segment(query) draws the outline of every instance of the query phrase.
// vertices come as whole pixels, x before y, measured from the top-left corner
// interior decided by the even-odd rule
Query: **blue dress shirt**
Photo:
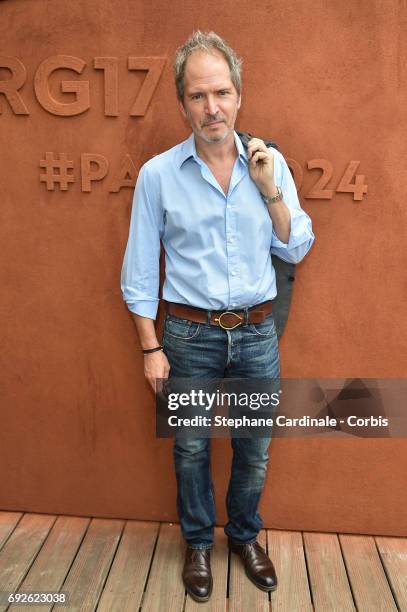
[[[314,240],[310,219],[300,206],[294,181],[286,162],[280,152],[273,148],[275,185],[280,186],[291,216],[291,231],[288,245],[277,238],[266,206],[255,183],[250,177],[246,151],[236,133],[235,138],[238,154],[234,165],[227,196],[223,191],[209,168],[197,154],[193,132],[188,139],[145,163],[140,170],[134,193],[129,233],[121,274],[121,289],[129,310],[144,317],[155,319],[158,307],[160,239],[165,251],[165,281],[163,287],[163,298],[168,301],[185,304],[210,310],[235,309],[251,306],[275,298],[276,292],[275,272],[271,262],[271,253],[288,262],[297,263],[306,255]]]

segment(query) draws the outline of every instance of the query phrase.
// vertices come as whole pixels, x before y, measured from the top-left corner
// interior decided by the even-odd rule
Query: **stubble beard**
[[[229,135],[234,132],[234,125],[237,114],[236,110],[232,127],[228,127],[225,120],[219,119],[220,121],[224,121],[227,129],[224,134],[220,135],[215,134],[212,136],[205,134],[204,130],[206,123],[202,124],[199,129],[195,128],[190,114],[187,110],[186,114],[191,126],[194,133],[205,142],[208,144],[217,143],[221,143],[226,140]],[[211,120],[216,122],[216,117]]]
[[[229,135],[229,134],[233,132],[233,128],[227,128],[224,134],[220,135],[207,136],[203,130],[202,128],[199,133],[199,137],[207,143],[209,144],[214,143],[220,143],[224,141]]]

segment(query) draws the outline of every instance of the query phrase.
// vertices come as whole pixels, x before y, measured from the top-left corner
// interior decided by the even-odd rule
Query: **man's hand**
[[[273,197],[277,192],[274,180],[274,156],[270,149],[266,147],[265,143],[260,139],[256,138],[252,138],[248,144],[249,174],[262,194],[267,197]]]
[[[156,388],[156,379],[167,379],[170,371],[170,366],[167,357],[163,351],[158,351],[144,355],[144,373],[146,378],[155,393],[161,390]]]
[[[277,195],[277,189],[274,180],[274,155],[261,139],[254,138],[249,141],[248,146],[249,172],[251,177],[256,184],[260,192],[266,197],[271,198]],[[281,242],[288,244],[290,236],[291,226],[291,218],[289,210],[284,201],[280,201],[266,205],[276,234]]]
[[[147,380],[154,392],[162,390],[156,388],[156,379],[167,379],[170,371],[170,366],[164,351],[160,350],[144,354],[144,373]],[[133,321],[135,322],[142,349],[149,349],[157,347],[160,343],[157,338],[153,320],[149,318],[141,316],[132,312]]]

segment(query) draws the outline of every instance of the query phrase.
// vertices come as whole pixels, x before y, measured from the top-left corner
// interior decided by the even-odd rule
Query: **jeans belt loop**
[[[247,325],[248,323],[248,308],[245,308],[244,311],[244,325]]]
[[[207,325],[210,325],[212,315],[212,311],[210,310],[208,310],[207,313]]]

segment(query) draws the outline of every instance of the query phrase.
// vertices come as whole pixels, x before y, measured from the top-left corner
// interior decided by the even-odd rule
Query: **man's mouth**
[[[217,121],[206,122],[204,125],[204,127],[209,126],[218,125],[216,124],[224,123],[224,121],[222,120],[215,120]]]

